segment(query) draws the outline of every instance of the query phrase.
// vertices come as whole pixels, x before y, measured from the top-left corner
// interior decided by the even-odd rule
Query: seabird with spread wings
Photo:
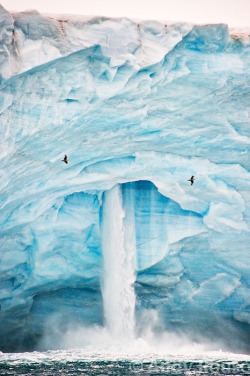
[[[66,163],[67,165],[68,163],[68,159],[67,155],[65,155],[63,160],[60,160]]]
[[[187,180],[191,182],[191,185],[193,185],[195,179],[194,176],[191,176],[191,178]]]

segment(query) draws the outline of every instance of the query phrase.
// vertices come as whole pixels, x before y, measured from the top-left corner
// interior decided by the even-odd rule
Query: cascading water
[[[117,185],[104,194],[102,229],[103,267],[103,286],[102,290],[104,305],[104,313],[107,327],[113,337],[117,339],[128,340],[133,338],[134,334],[134,321],[135,295],[133,285],[135,278],[135,239],[133,217],[134,210],[126,210],[126,207],[130,209],[133,204],[132,199],[132,194],[129,190],[122,194],[121,186]]]

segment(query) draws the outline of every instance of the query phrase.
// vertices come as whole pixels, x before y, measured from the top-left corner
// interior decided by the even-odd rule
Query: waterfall
[[[103,284],[102,289],[104,305],[104,313],[107,327],[114,338],[124,340],[133,338],[134,330],[135,295],[133,285],[135,278],[135,237],[133,220],[134,216],[132,208],[132,191],[125,191],[123,195],[120,185],[117,185],[104,194],[102,225],[103,270]]]

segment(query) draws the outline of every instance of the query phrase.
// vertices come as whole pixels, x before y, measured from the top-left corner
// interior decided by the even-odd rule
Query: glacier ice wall
[[[218,337],[233,347],[232,336],[237,342],[234,349],[249,350],[250,318],[249,233],[250,215],[249,143],[250,109],[250,44],[248,35],[230,35],[226,25],[195,26],[184,24],[163,24],[151,21],[137,23],[127,19],[63,17],[59,19],[41,16],[36,10],[12,15],[0,6],[0,86],[0,307],[0,348],[4,350],[33,349],[47,327],[66,330],[68,325],[78,324],[85,325],[103,324],[103,305],[101,293],[103,270],[101,230],[103,193],[120,183],[123,193],[132,192],[134,203],[133,208],[136,239],[136,310],[138,319],[144,310],[156,308],[166,329],[190,332],[194,336]],[[192,174],[197,179],[192,187],[187,180]],[[68,155],[69,165],[61,163],[64,154]]]

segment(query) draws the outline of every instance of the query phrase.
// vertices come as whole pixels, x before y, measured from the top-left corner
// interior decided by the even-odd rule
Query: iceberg
[[[165,24],[154,21],[136,22],[125,18],[111,19],[102,17],[44,16],[35,11],[11,14],[0,5],[0,303],[0,351],[35,350],[49,328],[58,344],[61,335],[73,326],[105,326],[105,314],[109,309],[109,292],[104,300],[103,290],[108,272],[117,274],[111,253],[104,259],[103,249],[109,249],[108,241],[122,234],[130,252],[134,252],[133,267],[129,272],[132,285],[126,287],[130,317],[135,315],[135,321],[130,326],[139,332],[147,311],[156,311],[160,318],[159,330],[186,334],[196,341],[205,338],[210,341],[216,340],[228,349],[245,352],[250,350],[250,278],[249,255],[250,229],[250,175],[249,171],[250,121],[250,39],[248,34],[232,34],[226,25]],[[120,191],[119,208],[109,202],[112,190]],[[118,224],[115,236],[111,224],[116,221],[125,220],[126,231]],[[192,174],[196,179],[192,187],[188,181]],[[66,153],[69,164],[61,161]],[[120,314],[112,314],[117,323]]]

